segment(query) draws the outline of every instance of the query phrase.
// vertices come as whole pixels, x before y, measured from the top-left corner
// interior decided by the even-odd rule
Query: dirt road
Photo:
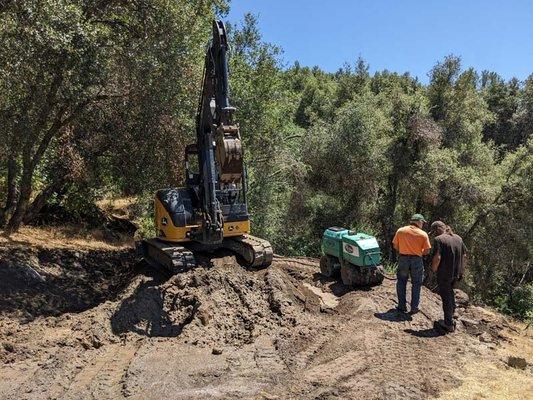
[[[203,257],[199,268],[174,277],[135,263],[131,250],[101,250],[43,249],[11,244],[0,249],[0,399],[229,399],[356,399],[493,398],[526,399],[533,389],[533,373],[530,365],[524,370],[508,367],[504,361],[511,354],[533,359],[532,338],[498,314],[475,306],[461,307],[457,333],[441,337],[433,328],[433,320],[441,317],[440,300],[425,288],[422,297],[422,313],[400,319],[393,311],[396,296],[393,281],[369,290],[351,290],[320,275],[317,260],[277,257],[270,268],[258,271],[245,270],[231,255],[214,259]]]

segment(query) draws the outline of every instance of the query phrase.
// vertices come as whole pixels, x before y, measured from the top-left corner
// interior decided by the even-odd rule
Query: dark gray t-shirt
[[[464,271],[463,259],[463,255],[467,253],[467,249],[463,242],[462,238],[458,235],[445,233],[435,237],[433,254],[440,253],[441,259],[438,269],[437,274],[438,279],[447,280],[451,280],[463,275]]]

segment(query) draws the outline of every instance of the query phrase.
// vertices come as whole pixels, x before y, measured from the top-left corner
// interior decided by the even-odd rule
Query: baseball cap
[[[431,231],[434,231],[438,228],[446,228],[446,224],[444,222],[437,220],[438,221],[434,221],[431,225]]]
[[[426,221],[423,215],[417,213],[412,215],[410,220],[413,221],[419,221],[426,222]]]

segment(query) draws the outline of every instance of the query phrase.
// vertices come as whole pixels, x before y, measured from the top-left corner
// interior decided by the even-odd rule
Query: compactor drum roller
[[[271,264],[273,256],[270,242],[250,235],[250,217],[248,213],[246,198],[246,179],[241,138],[238,124],[233,121],[234,108],[230,106],[227,56],[228,46],[225,28],[221,21],[213,21],[213,36],[206,53],[203,83],[196,121],[196,143],[186,146],[185,153],[185,187],[161,189],[157,192],[154,203],[157,237],[142,241],[139,245],[143,258],[152,265],[160,265],[175,273],[195,266],[194,252],[211,252],[224,248],[235,252],[248,265],[254,267],[265,267]]]
[[[381,265],[381,254],[379,246],[375,237],[362,233],[356,233],[345,228],[331,227],[324,232],[322,240],[322,248],[323,256],[321,257],[320,264],[321,273],[328,277],[336,277],[340,276],[343,283],[348,286],[372,286],[381,284],[384,278]]]

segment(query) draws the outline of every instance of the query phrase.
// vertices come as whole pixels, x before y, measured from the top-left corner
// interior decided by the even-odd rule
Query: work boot
[[[454,332],[456,327],[455,322],[449,325],[444,320],[440,320],[435,323],[435,324],[438,328],[446,332],[446,333],[450,333]]]
[[[410,310],[409,314],[412,315],[418,314],[421,311],[417,308],[414,308]]]

